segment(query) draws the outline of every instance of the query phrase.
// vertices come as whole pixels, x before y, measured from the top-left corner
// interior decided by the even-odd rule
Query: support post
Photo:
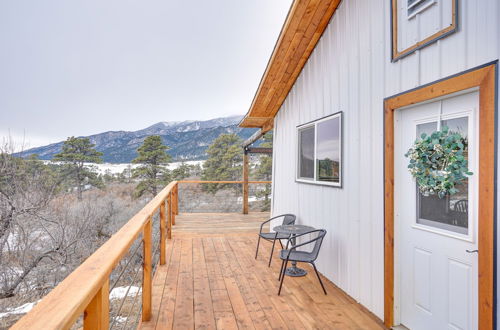
[[[164,265],[166,262],[166,243],[167,229],[166,218],[165,199],[160,205],[160,265]]]
[[[100,330],[109,328],[109,280],[106,280],[100,290],[99,290],[86,308],[84,314],[84,330]]]
[[[167,215],[167,238],[170,239],[172,238],[172,193],[170,192],[167,197],[167,211],[166,209]]]
[[[173,206],[175,215],[178,215],[179,213],[178,202],[179,198],[178,189],[178,183],[177,183],[174,188],[174,194],[175,198],[174,199],[174,204]]]
[[[144,259],[143,264],[143,272],[142,295],[142,321],[149,321],[151,317],[152,311],[152,244],[152,217],[150,216],[147,222],[144,227],[143,232],[143,255]]]
[[[244,148],[243,163],[243,210],[243,214],[248,214],[249,210],[248,199],[248,193],[249,193],[248,189],[249,165],[249,159],[248,153],[246,147]]]
[[[174,187],[171,192],[171,212],[172,222],[172,226],[175,225],[175,221],[176,211],[175,212],[176,198],[175,187]]]

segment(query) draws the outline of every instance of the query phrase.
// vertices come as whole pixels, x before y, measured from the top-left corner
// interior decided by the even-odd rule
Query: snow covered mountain
[[[239,135],[242,139],[246,139],[254,133],[256,129],[246,128],[241,128],[237,126],[243,116],[232,116],[202,121],[160,122],[141,130],[135,131],[111,131],[89,136],[90,141],[96,145],[96,149],[104,154],[103,158],[104,162],[115,163],[128,163],[137,156],[136,150],[142,143],[145,137],[151,135],[160,135],[166,145],[170,147],[169,154],[176,160],[194,160],[206,158],[206,149],[220,134],[233,133]],[[45,146],[33,148],[20,153],[19,156],[25,157],[36,153],[40,159],[49,160],[56,154],[60,152],[63,141]]]

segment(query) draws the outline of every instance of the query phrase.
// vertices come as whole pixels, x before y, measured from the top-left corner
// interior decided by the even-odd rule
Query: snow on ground
[[[258,201],[265,200],[265,197],[249,196],[248,199],[249,202],[254,202]],[[238,203],[243,201],[243,197],[241,196],[237,198]]]
[[[123,323],[127,321],[127,317],[117,316],[113,318],[119,323]]]
[[[38,302],[38,301],[35,302],[27,303],[17,307],[13,308],[8,308],[6,309],[7,311],[3,313],[0,313],[0,318],[6,317],[11,315],[20,314],[24,314],[29,312]]]
[[[109,298],[110,300],[115,299],[120,299],[125,297],[125,295],[129,296],[134,296],[142,289],[139,287],[131,286],[127,294],[128,287],[117,287],[113,289],[110,293]],[[12,308],[6,308],[6,312],[0,313],[0,319],[11,315],[28,313],[39,301],[24,304],[20,306]],[[117,321],[121,322],[127,319],[122,317],[122,320]]]
[[[125,297],[125,295],[130,296],[135,296],[137,292],[141,290],[141,287],[131,286],[127,294],[127,291],[128,287],[117,287],[112,290],[109,295],[109,299],[120,299]]]
[[[99,174],[105,174],[107,170],[111,174],[117,174],[121,173],[130,166],[131,169],[141,166],[139,164],[125,163],[121,163],[117,164],[113,163],[103,163],[99,164],[87,163],[86,166],[92,166],[96,168]],[[203,165],[204,160],[197,160],[193,161],[186,161],[183,163],[190,165]],[[183,162],[173,162],[168,165],[168,168],[171,170],[178,168]],[[50,163],[52,161],[43,161],[46,163]],[[61,162],[53,162],[58,164]]]

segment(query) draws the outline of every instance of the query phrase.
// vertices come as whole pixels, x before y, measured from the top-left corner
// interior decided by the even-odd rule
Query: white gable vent
[[[415,17],[415,16],[431,6],[436,3],[436,0],[406,0],[407,2],[407,15],[408,19]]]

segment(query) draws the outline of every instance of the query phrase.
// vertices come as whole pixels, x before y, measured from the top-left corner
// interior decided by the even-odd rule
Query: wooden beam
[[[177,215],[179,214],[178,201],[178,184],[176,184],[173,191],[174,193],[174,201],[173,206],[174,214]]]
[[[84,315],[84,330],[101,330],[109,328],[109,280],[104,282],[104,283],[100,290],[99,290],[85,310]]]
[[[263,153],[272,154],[273,150],[272,148],[256,147],[249,147],[244,150],[248,153]]]
[[[152,248],[153,243],[152,240],[152,218],[151,216],[146,224],[145,224],[143,232],[143,271],[142,294],[142,321],[146,321],[150,320],[152,313]]]
[[[248,188],[249,168],[249,157],[247,153],[245,152],[243,156],[243,183],[242,187],[243,191],[243,214],[248,214],[249,210],[248,197],[249,193]]]
[[[201,180],[182,180],[184,181],[179,181],[179,183],[194,184],[214,183],[227,184],[241,184],[245,182],[243,181],[225,181],[209,180],[205,181]],[[268,184],[273,182],[271,181],[255,181],[249,180],[248,183],[251,184]]]
[[[160,265],[164,265],[166,262],[166,243],[167,231],[166,210],[165,201],[163,201],[160,207]]]
[[[242,143],[243,148],[245,148],[252,144],[259,139],[265,134],[262,130],[263,129],[259,129],[259,130],[255,132],[255,133]]]
[[[172,208],[172,197],[171,192],[167,197],[166,202],[167,200],[167,237],[169,240],[172,239],[172,213],[173,215]]]

